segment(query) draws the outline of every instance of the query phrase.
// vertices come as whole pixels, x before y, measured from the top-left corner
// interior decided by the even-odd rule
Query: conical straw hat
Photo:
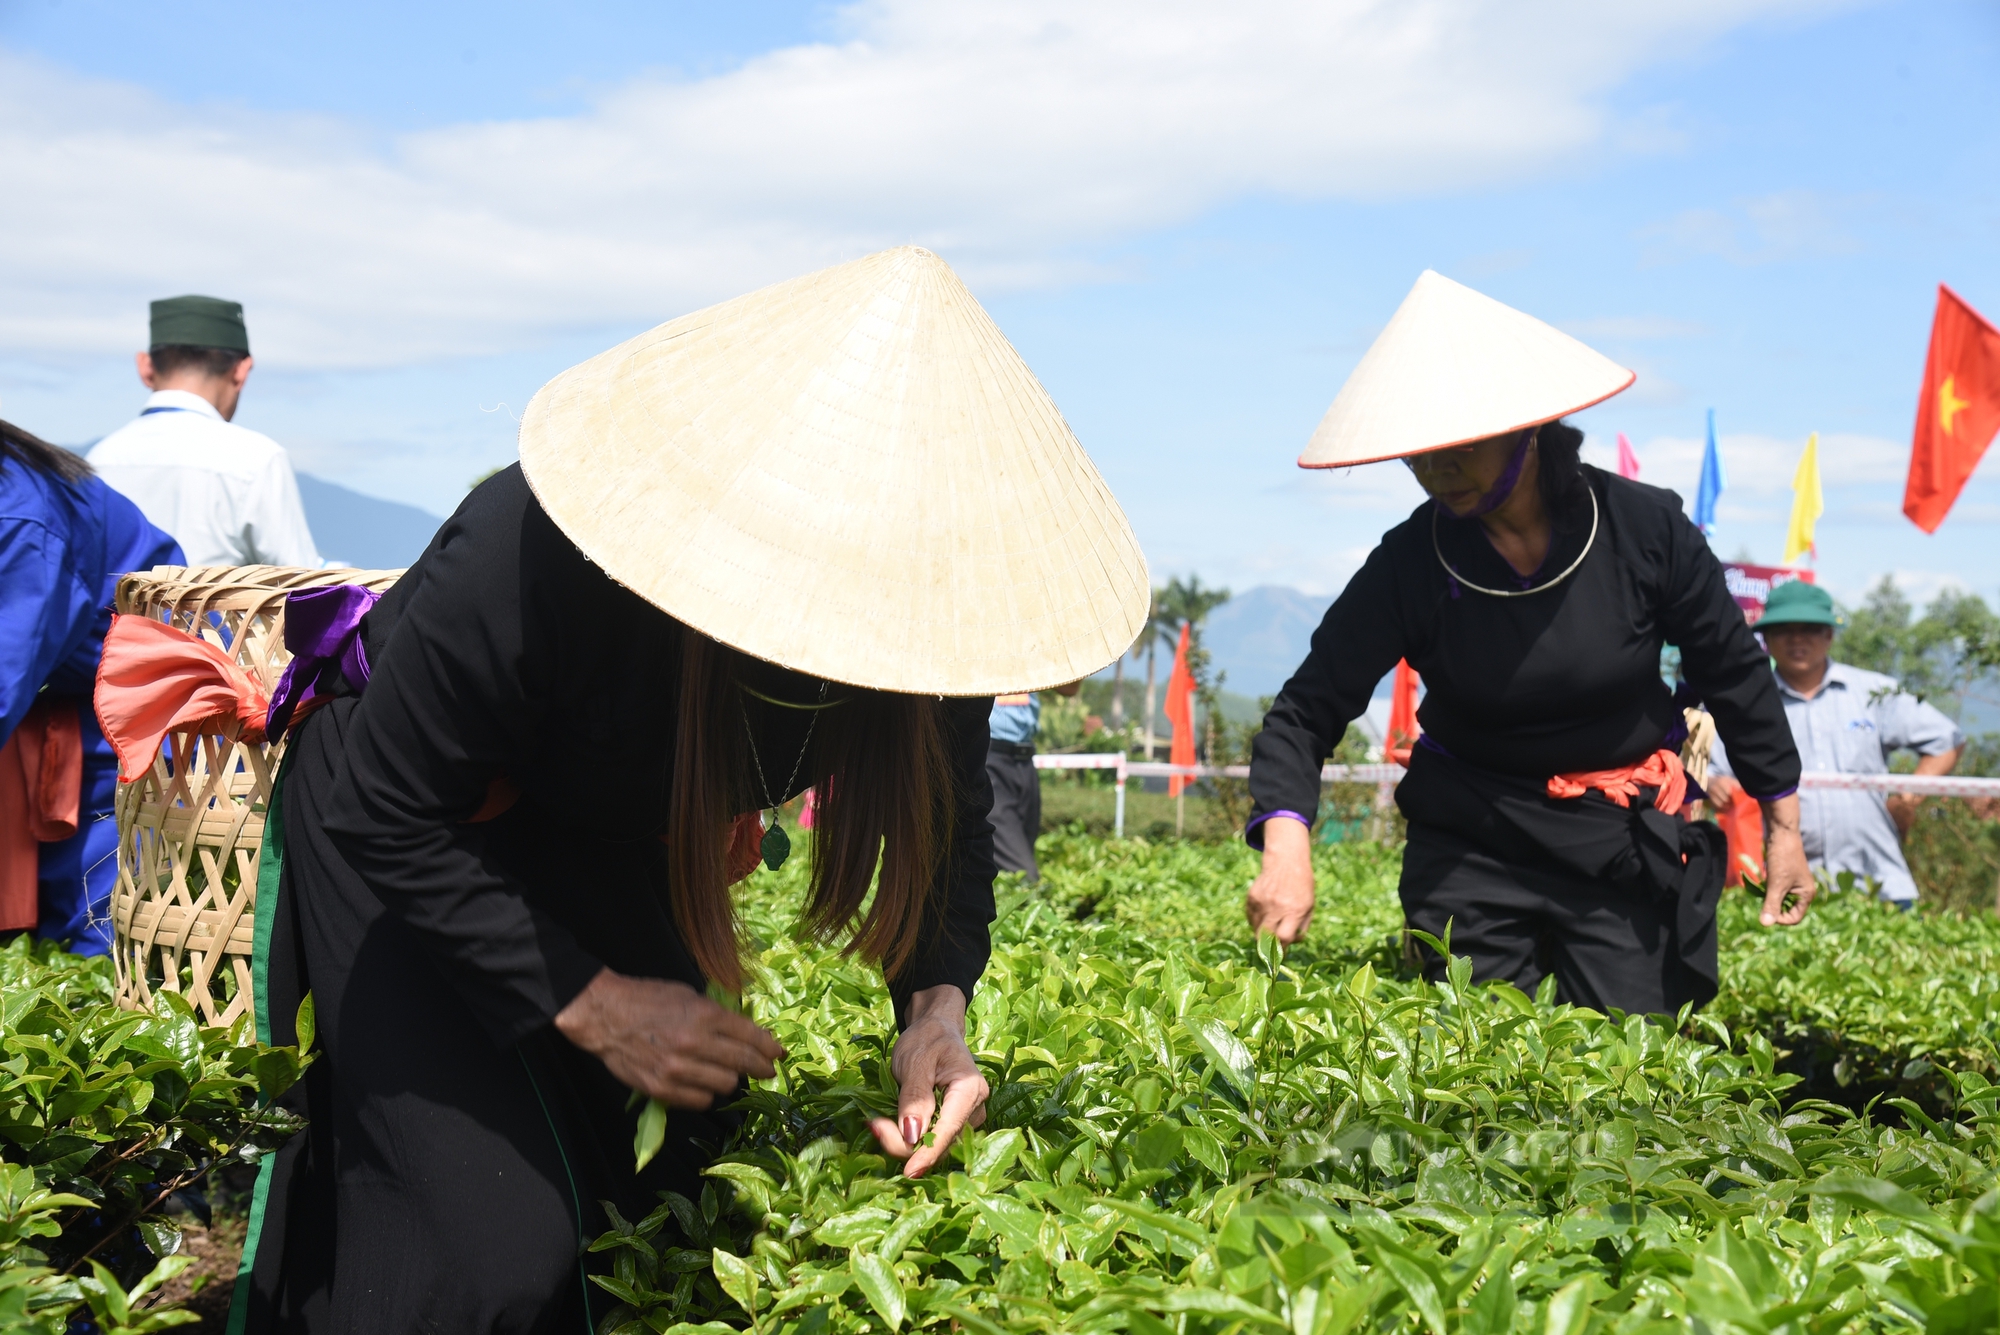
[[[1628,387],[1637,377],[1582,343],[1544,323],[1427,269],[1347,380],[1298,461],[1306,468],[1340,467],[1391,459],[1495,436],[1555,419],[1602,401]]]
[[[684,623],[756,657],[841,683],[911,693],[972,696],[1044,688],[1084,677],[1115,660],[1138,636],[1150,602],[1147,566],[1121,509],[1039,381],[950,268],[929,250],[905,246],[776,285],[664,324],[559,375],[535,395],[521,421],[520,456],[528,482],[554,523],[609,575]]]

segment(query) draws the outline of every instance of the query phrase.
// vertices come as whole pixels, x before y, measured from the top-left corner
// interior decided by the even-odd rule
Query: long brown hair
[[[938,699],[869,690],[852,690],[838,705],[821,710],[813,731],[815,815],[812,877],[800,926],[818,939],[828,939],[860,920],[845,948],[895,977],[915,950],[923,911],[950,837],[952,774]],[[704,975],[734,990],[742,984],[741,937],[727,878],[725,843],[733,815],[762,797],[752,795],[737,652],[689,628],[683,633],[682,676],[667,835],[673,916],[684,941]],[[862,914],[872,878],[876,883],[873,900]]]
[[[10,422],[0,421],[0,461],[16,460],[29,467],[57,477],[68,483],[75,484],[92,475],[92,468],[83,457],[45,441]]]

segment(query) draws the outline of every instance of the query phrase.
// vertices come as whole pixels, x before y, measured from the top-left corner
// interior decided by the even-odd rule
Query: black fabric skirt
[[[512,1047],[496,1048],[413,934],[345,862],[315,817],[334,777],[345,720],[356,702],[342,699],[305,721],[291,740],[281,789],[284,859],[266,959],[266,990],[273,1042],[293,1042],[298,1001],[311,991],[320,1056],[289,1100],[310,1124],[275,1156],[253,1240],[254,1268],[239,1283],[237,1329],[253,1332],[589,1332],[614,1302],[585,1276],[610,1264],[584,1248],[609,1226],[600,1202],[609,1200],[631,1219],[651,1211],[662,1189],[698,1197],[704,1168],[730,1129],[728,1114],[673,1111],[667,1143],[642,1175],[633,1173],[631,1093],[598,1062],[547,1027]],[[538,851],[531,822],[516,822],[521,833],[506,854],[530,865],[540,855],[575,885],[612,875],[663,884],[664,860],[657,843],[620,845],[581,858],[573,842]],[[683,950],[652,974],[704,985]]]
[[[1552,799],[1541,781],[1494,773],[1420,746],[1396,797],[1410,825],[1399,890],[1408,924],[1443,939],[1449,928],[1452,953],[1472,959],[1477,980],[1500,979],[1532,992],[1544,977],[1555,976],[1558,999],[1604,1011],[1673,1015],[1683,1004],[1705,1005],[1717,993],[1719,980],[1715,917],[1727,863],[1727,842],[1713,822],[1689,822],[1653,809],[1653,789],[1642,789],[1628,809],[1593,790],[1578,798]],[[1441,976],[1447,961],[1425,948],[1422,953],[1427,974]]]

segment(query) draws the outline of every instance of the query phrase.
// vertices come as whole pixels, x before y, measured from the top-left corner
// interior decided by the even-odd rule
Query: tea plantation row
[[[1400,977],[1393,854],[1368,848],[1328,852],[1314,934],[1287,958],[1246,945],[1239,898],[1255,862],[1243,849],[1053,840],[1042,891],[1008,896],[987,981],[972,1008],[973,1044],[995,1087],[986,1128],[928,1180],[903,1180],[875,1153],[864,1122],[895,1107],[880,983],[833,953],[791,945],[782,933],[795,881],[768,886],[751,919],[765,939],[765,981],[747,1000],[792,1053],[778,1080],[749,1096],[747,1123],[699,1201],[672,1200],[596,1242],[615,1261],[613,1330],[749,1329],[783,1335],[870,1330],[1216,1332],[1460,1332],[1994,1330],[2000,1289],[2000,1089],[1990,1084],[1993,925],[1902,918],[1850,895],[1792,936],[1762,932],[1741,896],[1727,910],[1731,993],[1679,1031],[1472,986],[1462,963],[1440,987]],[[1854,1045],[1857,1085],[1900,1061],[1944,1115],[1892,1093],[1869,1114],[1800,1095],[1772,1034]]]
[[[974,1044],[995,1088],[987,1126],[926,1181],[905,1181],[874,1152],[864,1118],[894,1107],[881,982],[835,953],[788,939],[804,861],[754,879],[746,916],[762,941],[763,980],[745,1000],[791,1051],[779,1079],[749,1096],[745,1124],[698,1201],[673,1200],[597,1240],[607,1331],[748,1328],[770,1335],[877,1330],[1215,1332],[1463,1332],[1991,1330],[2000,1322],[2000,1212],[1993,1200],[2000,1120],[1993,998],[2000,985],[2000,921],[1898,915],[1851,895],[1821,905],[1801,930],[1765,932],[1744,896],[1724,902],[1724,996],[1676,1030],[1472,986],[1462,972],[1431,988],[1403,970],[1393,851],[1362,844],[1321,852],[1322,902],[1310,937],[1283,959],[1249,945],[1240,902],[1256,858],[1241,847],[1045,839],[1044,886],[1005,894],[992,965],[973,1008]],[[108,968],[13,944],[0,958],[0,1331],[148,1331],[189,1317],[144,1305],[177,1264],[166,1193],[206,1163],[275,1145],[290,1128],[260,1106],[297,1075],[298,1057],[197,1028],[181,1008],[144,1018],[111,1009]]]
[[[162,994],[156,1015],[117,1010],[109,960],[80,958],[18,938],[0,952],[0,1333],[43,1335],[94,1331],[106,1335],[139,1335],[195,1320],[194,1314],[152,1307],[156,1289],[189,1264],[168,1211],[176,1192],[199,1185],[215,1163],[251,1158],[284,1142],[299,1124],[268,1102],[295,1082],[302,1068],[296,1050],[264,1048],[250,1041],[247,1022],[233,1030],[205,1028],[177,994]]]

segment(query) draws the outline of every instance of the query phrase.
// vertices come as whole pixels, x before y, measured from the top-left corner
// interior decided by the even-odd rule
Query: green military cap
[[[150,346],[180,345],[231,350],[248,354],[250,350],[241,303],[200,295],[187,295],[152,301]]]
[[[1841,622],[1830,594],[1819,586],[1796,578],[1780,585],[1771,591],[1756,627],[1760,629],[1781,624],[1793,624],[1839,626]]]

